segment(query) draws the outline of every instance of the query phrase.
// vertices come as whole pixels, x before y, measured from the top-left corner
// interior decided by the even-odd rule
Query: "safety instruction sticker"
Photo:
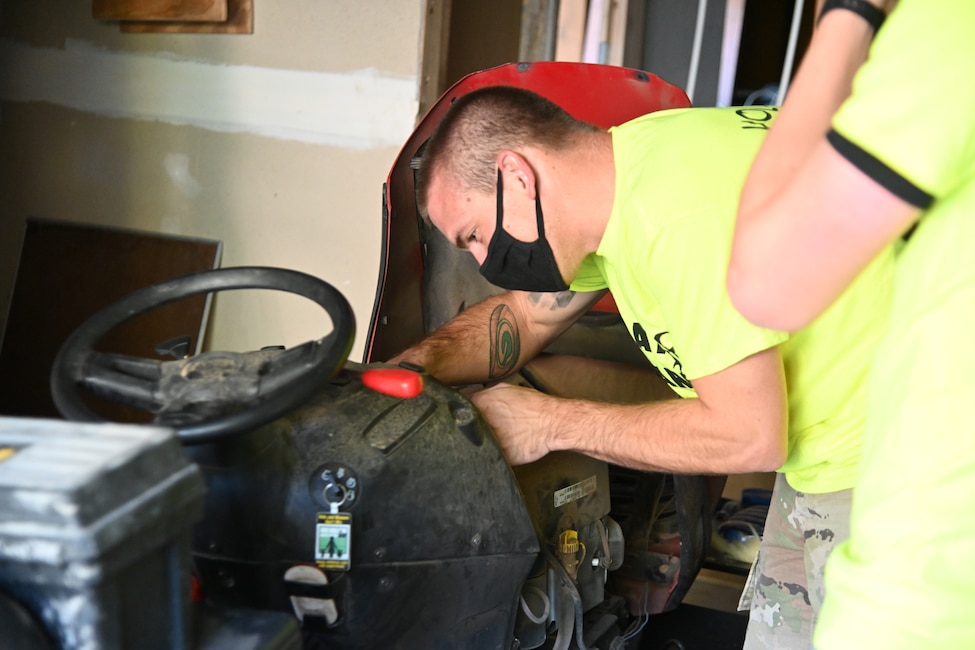
[[[558,508],[565,504],[582,498],[592,494],[596,491],[597,483],[597,477],[594,475],[584,480],[556,491],[554,494],[554,507]]]
[[[347,513],[319,513],[316,528],[315,559],[317,567],[325,570],[336,571],[349,571],[351,563],[351,515]]]

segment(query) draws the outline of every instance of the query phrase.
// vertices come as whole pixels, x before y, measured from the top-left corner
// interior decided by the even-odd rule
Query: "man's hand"
[[[473,394],[471,399],[491,426],[510,465],[519,465],[532,462],[546,455],[550,450],[547,441],[547,432],[542,415],[555,406],[553,402],[558,400],[535,390],[502,383]]]

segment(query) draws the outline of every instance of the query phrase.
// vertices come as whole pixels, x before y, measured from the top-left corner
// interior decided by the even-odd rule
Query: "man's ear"
[[[511,179],[515,180],[519,189],[527,193],[529,199],[534,200],[536,195],[536,187],[534,171],[530,163],[519,153],[509,150],[503,150],[498,154],[497,161],[498,166],[510,184]],[[506,185],[506,192],[509,191]]]

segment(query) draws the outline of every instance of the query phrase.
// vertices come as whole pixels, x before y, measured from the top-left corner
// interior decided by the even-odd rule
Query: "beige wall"
[[[399,147],[411,131],[416,116],[422,0],[255,0],[254,35],[192,35],[120,34],[117,25],[92,20],[89,1],[41,0],[0,4],[0,310],[0,323],[5,320],[25,218],[31,216],[222,240],[224,265],[280,265],[317,275],[337,286],[353,304],[359,329],[352,357],[359,359],[374,296],[379,264],[382,185]],[[328,321],[299,298],[224,294],[213,307],[209,348],[243,350],[271,344],[289,345],[320,336]]]

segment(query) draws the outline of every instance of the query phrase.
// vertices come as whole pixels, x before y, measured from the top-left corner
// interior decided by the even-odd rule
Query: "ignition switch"
[[[329,508],[347,508],[354,504],[358,496],[360,489],[358,480],[354,472],[345,466],[337,465],[323,467],[318,476],[313,482],[313,493],[316,493],[325,506]]]
[[[326,486],[323,491],[323,497],[327,503],[341,506],[345,501],[347,496],[347,492],[343,484],[331,482],[326,484]]]

